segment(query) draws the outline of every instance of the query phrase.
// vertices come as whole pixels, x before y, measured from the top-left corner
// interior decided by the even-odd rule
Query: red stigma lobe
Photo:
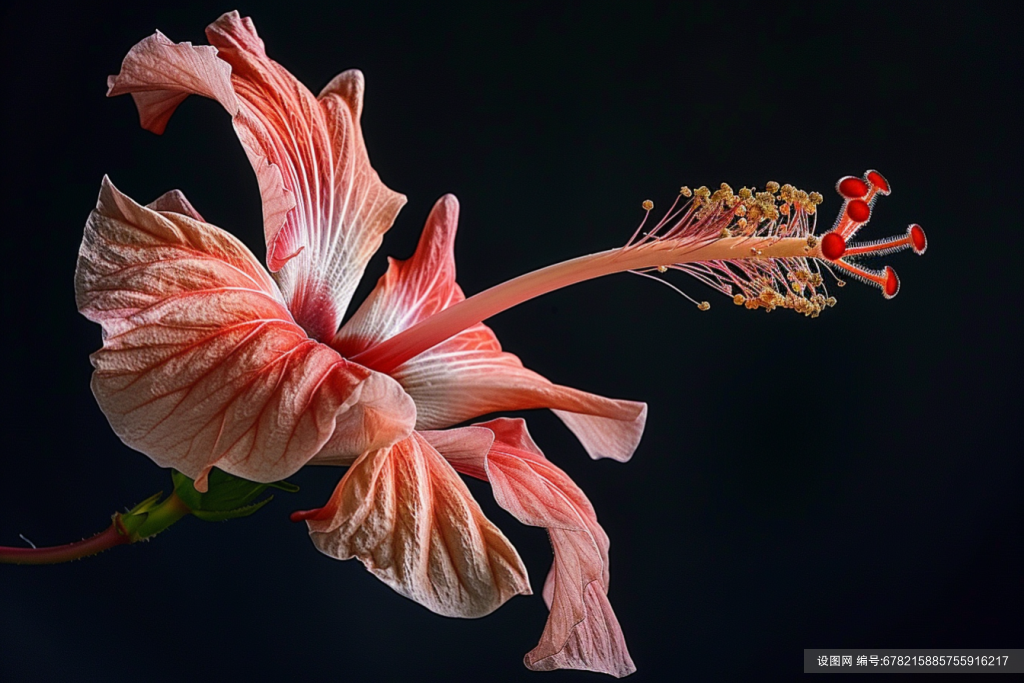
[[[917,224],[911,224],[908,229],[908,234],[911,241],[914,252],[919,255],[923,254],[927,247],[927,238],[922,228]]]
[[[846,244],[842,237],[836,232],[829,232],[821,239],[821,252],[824,257],[833,261],[837,260],[844,255],[846,248]]]
[[[888,181],[878,172],[874,170],[869,170],[865,176],[866,180],[882,194],[887,196],[891,191]]]
[[[886,299],[891,299],[898,293],[900,285],[899,280],[894,270],[890,267],[886,265],[885,272],[885,280],[883,286],[883,292]]]
[[[858,199],[848,201],[846,212],[851,221],[855,223],[864,223],[869,220],[871,212],[869,205],[864,200]]]
[[[859,199],[868,194],[869,188],[867,184],[861,179],[852,176],[848,176],[841,179],[837,185],[837,190],[840,195],[848,199]]]

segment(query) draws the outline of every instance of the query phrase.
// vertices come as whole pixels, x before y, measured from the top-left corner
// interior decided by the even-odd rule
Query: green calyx
[[[250,516],[273,499],[273,495],[256,501],[269,487],[291,493],[298,491],[298,487],[285,481],[266,484],[248,481],[215,469],[209,475],[207,492],[200,492],[195,489],[193,480],[177,471],[172,470],[173,492],[161,501],[163,494],[158,493],[143,501],[127,512],[114,514],[114,527],[132,543],[151,538],[184,517],[190,514],[204,521],[223,521]]]
[[[174,492],[189,509],[193,515],[205,521],[222,521],[251,515],[271,500],[271,496],[257,502],[252,502],[269,488],[273,488],[291,493],[299,491],[297,486],[284,481],[265,484],[247,481],[214,468],[208,478],[208,491],[201,493],[194,488],[193,481],[179,472],[172,470],[172,478],[175,488]]]

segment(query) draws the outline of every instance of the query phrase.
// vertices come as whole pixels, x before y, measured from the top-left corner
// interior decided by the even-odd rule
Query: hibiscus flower
[[[635,670],[608,596],[608,540],[587,497],[533,442],[522,420],[501,418],[465,427],[454,426],[494,412],[549,407],[574,432],[590,456],[627,461],[638,445],[646,418],[646,404],[605,398],[549,382],[503,350],[484,319],[528,299],[582,280],[626,270],[653,277],[670,269],[685,271],[749,308],[789,308],[815,317],[830,303],[817,262],[875,284],[889,297],[899,289],[894,271],[870,271],[849,258],[910,247],[922,253],[925,233],[914,224],[903,237],[865,245],[846,243],[868,219],[876,197],[890,188],[877,171],[839,182],[845,205],[834,229],[819,241],[812,221],[822,197],[770,183],[765,192],[684,189],[665,217],[645,233],[640,227],[625,247],[586,256],[522,276],[467,299],[456,283],[453,253],[459,202],[448,194],[432,209],[413,257],[391,264],[367,299],[342,326],[354,289],[406,198],[385,186],[370,165],[360,127],[364,82],[358,70],[339,74],[315,97],[267,54],[250,20],[229,12],[206,29],[210,47],[173,42],[158,32],[131,49],[107,94],[132,94],[144,128],[162,134],[177,105],[194,93],[223,105],[255,171],[262,198],[268,272],[240,241],[204,220],[177,190],[142,207],[104,179],[96,209],[88,220],[75,280],[79,311],[103,327],[103,348],[92,356],[94,396],[123,442],[193,479],[196,491],[206,491],[213,468],[253,482],[278,482],[309,463],[348,467],[325,506],[292,515],[306,521],[315,547],[337,559],[357,558],[391,588],[444,616],[480,617],[515,595],[531,593],[526,567],[502,532],[486,518],[457,473],[489,481],[498,503],[523,523],[548,529],[555,557],[542,592],[551,612],[538,645],[525,658],[531,669],[576,668],[624,676]]]
[[[465,298],[456,283],[453,250],[459,203],[450,195],[436,202],[413,258],[392,264],[364,304],[338,329],[357,282],[406,198],[386,187],[371,167],[359,127],[364,81],[358,70],[341,73],[316,98],[268,56],[251,22],[231,12],[207,28],[211,47],[174,43],[158,33],[132,48],[108,94],[132,93],[144,128],[161,134],[177,105],[192,93],[214,98],[225,107],[256,172],[263,201],[269,274],[239,240],[205,221],[179,192],[169,192],[145,207],[133,202],[105,179],[81,248],[76,284],[80,312],[103,326],[104,346],[94,356],[93,392],[113,428],[126,444],[193,479],[201,492],[213,467],[254,482],[277,482],[309,463],[351,466],[324,508],[295,516],[307,520],[316,547],[338,559],[358,558],[392,588],[442,615],[468,617],[484,616],[514,595],[531,593],[526,569],[510,542],[483,514],[449,460],[466,473],[492,481],[499,502],[527,524],[551,527],[557,560],[545,591],[553,610],[543,640],[526,659],[531,668],[587,668],[625,676],[634,669],[607,597],[607,539],[583,493],[533,445],[522,423],[511,421],[447,431],[439,430],[490,412],[546,407],[555,410],[594,457],[629,458],[640,439],[647,410],[643,403],[613,400],[552,384],[503,351],[491,330],[479,322],[382,372],[350,359]]]

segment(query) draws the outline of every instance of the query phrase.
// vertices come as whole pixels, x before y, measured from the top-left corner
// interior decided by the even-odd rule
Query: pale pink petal
[[[646,419],[646,403],[612,399],[552,383],[540,375],[523,367],[517,356],[502,351],[492,331],[481,324],[454,337],[400,366],[392,375],[415,400],[418,412],[417,429],[441,428],[490,413],[537,408],[551,408],[576,435],[592,458],[609,458],[625,462],[631,457],[641,439]]]
[[[194,46],[189,42],[176,44],[158,31],[133,47],[126,56],[119,75],[108,77],[108,97],[131,92],[139,112],[142,128],[162,135],[171,116],[179,104],[191,94],[196,94],[216,100],[234,117],[239,111],[239,102],[231,85],[231,67],[217,57],[217,49],[211,46]]]
[[[166,194],[154,203],[175,210],[159,212],[136,204],[104,179],[97,206],[87,223],[76,272],[76,296],[80,312],[103,327],[103,348],[91,357],[95,370],[92,386],[99,405],[122,440],[163,466],[175,468],[196,480],[201,489],[212,466],[253,481],[270,482],[290,476],[332,439],[338,424],[365,441],[349,449],[386,445],[407,437],[416,418],[413,402],[392,379],[346,361],[329,347],[312,340],[293,321],[273,280],[243,244],[219,228],[192,219],[185,198]]]
[[[411,399],[397,382],[386,375],[374,372],[362,385],[358,402],[337,417],[335,431],[319,452],[310,460],[310,464],[350,466],[361,454],[392,445],[400,433],[402,439],[410,433],[413,425],[411,413],[395,410],[395,405],[407,405],[411,403]]]
[[[552,606],[552,615],[540,644],[523,659],[528,668],[538,671],[565,669],[587,670],[604,673],[620,678],[630,675],[637,670],[630,656],[617,619],[600,582],[595,581],[586,585],[584,591],[585,621],[572,627],[570,634],[562,648],[556,651],[548,644],[556,640],[555,632],[561,632],[564,627],[551,625],[557,609]],[[552,543],[557,547],[560,542],[559,537],[565,533],[555,530],[552,534]],[[546,642],[550,632],[551,640]],[[560,571],[557,566],[553,571]]]
[[[206,222],[195,208],[191,204],[180,190],[171,190],[162,195],[155,200],[146,205],[146,208],[159,212],[171,212],[181,214],[189,217],[196,221],[205,223]]]
[[[458,471],[486,481],[485,459],[494,441],[494,433],[488,429],[476,426],[432,431],[417,432]]]
[[[417,401],[417,429],[439,429],[492,412],[550,407],[577,436],[592,457],[610,457],[624,462],[632,455],[642,435],[646,417],[645,403],[610,399],[555,384],[525,368],[515,355],[504,352],[493,332],[486,325],[478,324],[404,363],[391,373]],[[365,302],[339,332],[332,345],[348,358],[465,298],[456,282],[453,249],[458,217],[458,201],[450,194],[438,200],[429,216],[415,254],[406,261],[390,260],[389,268]]]
[[[455,280],[454,246],[460,205],[454,195],[448,194],[438,199],[428,216],[416,250],[412,257],[404,261],[390,258],[387,272],[380,279],[371,293],[339,332],[332,344],[347,355],[351,356],[404,330],[464,298]]]
[[[531,594],[526,570],[512,545],[484,515],[457,474],[439,453],[415,431],[409,438],[387,448],[366,453],[353,464],[337,487],[328,505],[308,519],[311,537],[320,551],[338,559],[358,558],[376,576],[399,593],[442,615],[471,618],[487,615],[516,594]]]
[[[173,43],[160,33],[140,42],[126,56],[120,74],[110,77],[108,95],[133,94],[145,128],[160,134],[177,105],[191,93],[217,99],[232,116],[235,129],[255,171],[262,196],[268,264],[276,276],[295,320],[313,337],[327,341],[334,335],[365,267],[406,199],[385,186],[371,167],[359,124],[364,87],[361,73],[354,70],[339,74],[316,98],[284,68],[269,58],[251,20],[232,12],[224,15],[206,30],[213,47]]]
[[[607,598],[609,542],[588,499],[566,474],[547,460],[531,439],[522,420],[498,419],[474,427],[490,429],[494,434],[494,442],[481,465],[479,457],[464,450],[451,462],[459,472],[480,477],[481,468],[492,486],[496,501],[524,524],[548,528],[555,556],[554,564],[545,585],[544,596],[551,612],[539,643],[525,658],[526,667],[536,670],[579,669],[602,672],[621,677],[636,671],[616,617]]]

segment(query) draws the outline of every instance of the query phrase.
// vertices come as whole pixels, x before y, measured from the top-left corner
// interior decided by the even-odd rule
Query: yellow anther
[[[685,197],[689,198],[693,194],[691,190],[688,186],[683,186],[680,190],[680,194]]]
[[[702,311],[706,311],[710,309],[710,303],[706,301],[703,301],[698,304],[698,309]]]
[[[836,305],[837,301],[835,297],[828,297],[826,300],[826,305],[830,307],[832,307]]]
[[[777,219],[779,214],[776,206],[774,196],[766,191],[755,195],[754,202],[755,206],[751,208],[751,215],[753,215],[755,208],[759,210],[760,214],[772,221]]]
[[[722,203],[724,204],[730,202],[734,196],[730,190],[727,185],[723,184],[723,189],[716,190],[710,197],[710,201],[713,203]]]
[[[728,238],[732,236],[732,235],[731,231],[727,228],[723,228],[719,236],[721,238]]]
[[[810,248],[816,247],[818,243],[818,238],[814,235],[808,235],[806,239],[807,246]]]
[[[656,268],[659,273],[663,273],[667,272],[668,268],[668,267],[664,265],[660,265]]]
[[[840,287],[844,287],[846,283],[845,281],[841,280],[837,280],[836,284]]]
[[[654,204],[653,201],[649,200],[645,200],[642,204],[643,209],[646,211],[650,211],[654,208]]]
[[[814,287],[818,287],[822,285],[823,279],[820,273],[814,273],[809,275],[809,283]]]
[[[743,305],[747,299],[741,294],[736,294],[733,298],[733,303],[736,305]]]
[[[779,191],[780,187],[779,182],[771,181],[766,184],[766,188],[767,192],[771,193],[775,193]]]

